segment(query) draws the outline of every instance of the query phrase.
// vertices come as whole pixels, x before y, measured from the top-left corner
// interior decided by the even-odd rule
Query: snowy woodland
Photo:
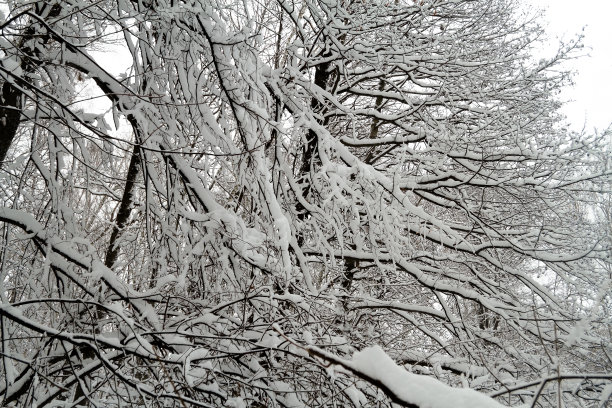
[[[552,58],[533,57],[546,32],[538,23],[539,14],[516,0],[4,0],[0,6],[0,407],[409,407],[413,408],[606,407],[612,392],[612,164],[610,131],[576,133],[566,128],[558,93],[572,81],[563,63],[584,53],[579,38],[561,44]],[[128,68],[116,73],[118,54],[131,59]]]

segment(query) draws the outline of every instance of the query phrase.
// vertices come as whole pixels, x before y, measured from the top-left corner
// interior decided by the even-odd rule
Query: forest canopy
[[[48,407],[430,407],[603,407],[612,393],[612,221],[610,131],[576,133],[565,128],[558,95],[572,80],[563,63],[580,55],[580,38],[560,44],[555,56],[539,60],[532,55],[545,34],[536,16],[517,0],[8,0],[0,14],[0,405]],[[117,74],[118,54],[129,55],[130,66]]]

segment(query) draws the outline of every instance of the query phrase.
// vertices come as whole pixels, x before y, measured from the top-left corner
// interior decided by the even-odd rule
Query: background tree
[[[508,405],[557,406],[603,406],[610,389],[610,234],[609,226],[610,168],[609,135],[572,134],[562,128],[555,95],[570,80],[559,64],[575,55],[579,42],[562,45],[554,59],[534,61],[529,54],[543,30],[511,0],[353,1],[157,1],[12,2],[1,26],[2,146],[1,268],[2,400],[4,405],[159,406],[391,406],[497,406],[481,393],[443,386],[471,387]],[[99,47],[129,52],[133,62],[127,73],[112,75]],[[92,98],[106,101],[95,106],[83,103]]]

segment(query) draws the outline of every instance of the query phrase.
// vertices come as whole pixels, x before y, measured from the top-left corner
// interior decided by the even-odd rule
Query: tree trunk
[[[2,92],[0,96],[0,169],[6,158],[7,153],[16,135],[20,120],[22,105],[22,91],[6,80],[2,85]],[[48,42],[50,38],[49,34],[40,35],[36,24],[32,24],[22,33],[16,49],[12,50],[1,50],[10,55],[14,53],[21,56],[21,62],[20,67],[23,72],[20,79],[22,81],[37,68],[37,64],[29,58],[31,54],[36,54],[37,50],[25,45],[36,38],[40,37],[40,41],[44,44]],[[55,4],[49,8],[49,5],[41,2],[35,5],[36,13],[40,16],[49,19],[57,17],[62,9],[60,4]]]

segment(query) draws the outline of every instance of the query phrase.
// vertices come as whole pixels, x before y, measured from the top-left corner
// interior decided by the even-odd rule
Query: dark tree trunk
[[[127,223],[132,207],[134,186],[137,178],[141,160],[140,149],[138,144],[135,143],[126,178],[126,182],[123,194],[116,217],[105,258],[104,264],[109,268],[113,267],[117,259],[119,252],[119,247],[117,241],[120,233]]]

